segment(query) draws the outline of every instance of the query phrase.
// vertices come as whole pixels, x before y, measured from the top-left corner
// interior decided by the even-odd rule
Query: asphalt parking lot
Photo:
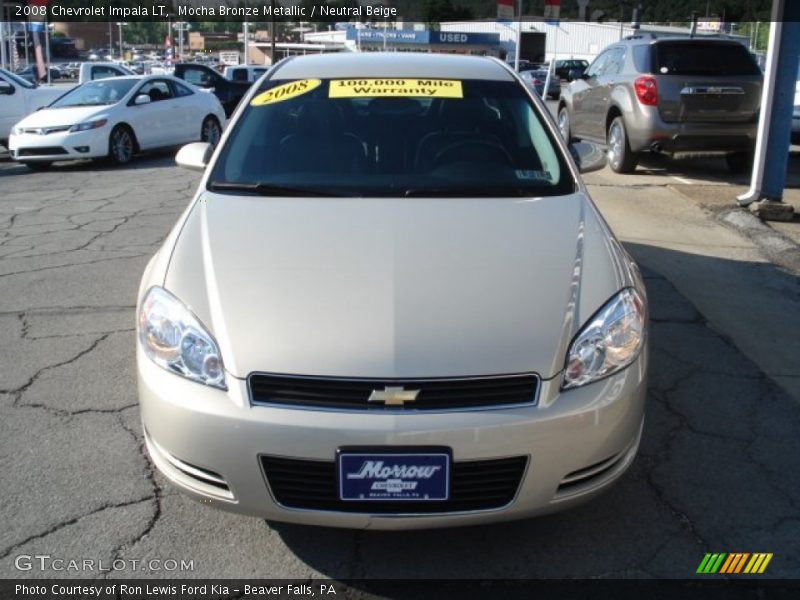
[[[91,164],[60,166],[41,174],[0,159],[0,471],[3,475],[0,497],[0,577],[122,576],[403,578],[463,578],[692,577],[705,552],[774,552],[766,576],[800,578],[800,367],[796,364],[800,299],[797,273],[775,265],[754,240],[728,225],[687,191],[693,186],[724,195],[731,179],[720,162],[646,162],[634,177],[619,177],[607,170],[587,176],[593,196],[613,228],[644,268],[651,307],[651,380],[642,448],[630,472],[604,496],[570,512],[517,523],[449,530],[394,533],[324,529],[279,525],[216,511],[181,496],[153,470],[143,450],[134,379],[134,302],[141,271],[193,194],[199,175],[175,168],[171,152],[138,159],[123,169],[100,168]],[[194,568],[188,572],[63,572],[16,569],[17,556],[42,554],[68,559],[191,560]]]

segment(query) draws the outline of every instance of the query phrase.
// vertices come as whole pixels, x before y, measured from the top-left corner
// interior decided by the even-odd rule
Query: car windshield
[[[51,104],[49,108],[63,108],[81,106],[107,105],[119,102],[138,81],[133,79],[120,79],[108,78],[85,83],[77,87]]]
[[[32,83],[4,69],[0,69],[0,74],[2,74],[2,77],[24,88],[31,89],[35,87]]]
[[[282,195],[296,191],[296,195],[387,196],[487,196],[496,197],[562,195],[575,190],[575,183],[561,153],[525,89],[512,81],[417,79],[347,79],[269,80],[263,83],[233,129],[216,162],[207,187],[212,190]]]
[[[758,75],[761,71],[749,51],[743,45],[736,42],[730,43],[680,42],[663,42],[656,45],[656,72],[669,75],[736,76]]]

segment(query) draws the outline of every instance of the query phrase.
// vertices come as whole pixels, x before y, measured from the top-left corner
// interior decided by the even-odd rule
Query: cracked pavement
[[[798,578],[800,565],[800,403],[738,343],[739,333],[719,325],[711,296],[692,297],[694,282],[681,277],[695,256],[725,258],[725,264],[703,263],[704,276],[755,268],[745,255],[755,251],[731,237],[703,254],[688,253],[686,243],[703,246],[703,235],[720,225],[703,223],[697,236],[659,221],[660,236],[666,228],[685,245],[659,243],[640,229],[621,237],[643,266],[651,307],[651,380],[641,452],[627,475],[602,497],[568,512],[521,522],[447,530],[404,532],[358,532],[272,524],[211,509],[180,495],[151,466],[143,447],[134,376],[134,302],[141,271],[191,197],[199,176],[175,168],[170,153],[137,159],[130,168],[112,169],[76,164],[37,174],[8,162],[0,162],[0,457],[1,487],[0,577],[178,576],[171,572],[62,572],[18,571],[14,565],[15,556],[45,554],[69,560],[160,559],[193,560],[194,570],[179,575],[195,577],[352,578],[692,577],[705,552],[774,552],[767,576]],[[633,194],[670,195],[666,186],[633,180],[627,188],[598,179],[590,189],[615,228],[639,208],[621,199]],[[784,273],[760,274],[779,278],[776,289],[796,291],[797,279]]]

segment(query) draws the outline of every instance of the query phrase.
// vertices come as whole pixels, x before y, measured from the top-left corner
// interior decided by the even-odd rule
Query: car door
[[[25,116],[26,111],[24,91],[17,86],[14,82],[0,74],[0,83],[9,93],[3,93],[0,97],[0,139],[4,139],[8,138],[12,127]]]
[[[175,140],[183,128],[174,122],[178,118],[177,109],[169,83],[166,79],[152,79],[143,83],[127,105],[127,120],[133,127],[139,146],[144,149],[180,143]],[[135,104],[135,98],[142,94],[149,95],[151,102],[146,104]]]
[[[176,144],[181,144],[199,140],[202,126],[202,121],[206,115],[202,105],[201,100],[195,92],[181,82],[170,79],[170,85],[172,86],[177,116],[180,126],[176,132]]]
[[[587,120],[587,131],[591,137],[604,140],[606,136],[605,123],[609,109],[612,89],[616,85],[624,63],[625,55],[625,46],[618,46],[610,49],[608,56],[596,78],[596,83],[593,87],[589,96],[588,109],[594,117]]]
[[[572,102],[571,126],[573,134],[577,137],[586,136],[591,138],[593,129],[591,121],[597,117],[592,112],[592,97],[594,90],[599,84],[599,76],[611,53],[610,49],[600,54],[587,69],[583,78],[575,80],[570,86]]]

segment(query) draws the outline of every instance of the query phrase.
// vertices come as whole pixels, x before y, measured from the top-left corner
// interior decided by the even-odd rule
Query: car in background
[[[588,61],[581,59],[567,59],[563,60],[557,60],[555,63],[555,73],[564,81],[570,82],[580,77],[589,65]]]
[[[544,87],[546,83],[548,75],[547,70],[528,70],[518,73],[524,82],[532,88],[539,96],[543,96]],[[556,75],[551,75],[547,94],[547,98],[557,100],[561,97],[561,79]]]
[[[651,33],[629,37],[606,48],[592,63],[581,77],[568,85],[563,92],[558,112],[558,124],[565,140],[584,139],[606,144],[610,168],[619,173],[629,173],[634,170],[642,152],[656,152],[671,155],[723,155],[732,172],[743,173],[750,169],[757,133],[763,74],[746,47],[736,41],[716,38],[659,37]]]
[[[247,81],[235,81],[227,78],[206,64],[194,63],[176,63],[174,70],[175,76],[211,93],[217,97],[225,110],[226,115],[230,117],[244,95],[250,90],[251,82]]]
[[[7,146],[12,127],[16,123],[29,114],[49,104],[66,92],[66,88],[47,86],[38,86],[6,70],[0,68],[0,145]]]
[[[32,83],[38,83],[47,81],[46,69],[43,76],[38,76],[39,71],[37,66],[34,63],[28,66],[17,70],[16,74],[20,77]],[[50,80],[54,81],[62,78],[62,73],[60,69],[55,66],[51,66],[49,70],[50,72]]]
[[[61,72],[61,77],[65,79],[78,79],[79,76],[81,63],[77,62],[72,62],[68,63],[64,63],[57,65]]]
[[[605,490],[631,466],[641,438],[648,374],[646,297],[640,273],[591,200],[579,174],[605,165],[604,153],[592,143],[567,147],[543,103],[499,60],[484,57],[412,53],[328,53],[289,58],[280,62],[249,91],[216,152],[205,144],[187,144],[175,157],[179,165],[205,172],[193,201],[143,274],[137,301],[137,377],[145,445],[155,465],[178,489],[214,507],[273,520],[364,529],[430,528],[514,519],[566,509]]]
[[[233,81],[254,83],[256,81],[269,70],[269,66],[248,65],[230,66],[231,65],[224,67],[223,75],[224,77]]]
[[[77,86],[47,107],[28,116],[14,126],[8,143],[12,159],[38,170],[47,168],[55,161],[94,158],[108,158],[116,164],[126,164],[136,152],[201,140],[214,146],[220,138],[225,117],[223,109],[215,97],[170,76],[129,76],[100,79]]]
[[[535,62],[525,59],[520,59],[518,65],[518,71],[532,70],[539,69],[543,63],[539,63]],[[512,58],[505,61],[511,69],[515,69],[515,60]]]

